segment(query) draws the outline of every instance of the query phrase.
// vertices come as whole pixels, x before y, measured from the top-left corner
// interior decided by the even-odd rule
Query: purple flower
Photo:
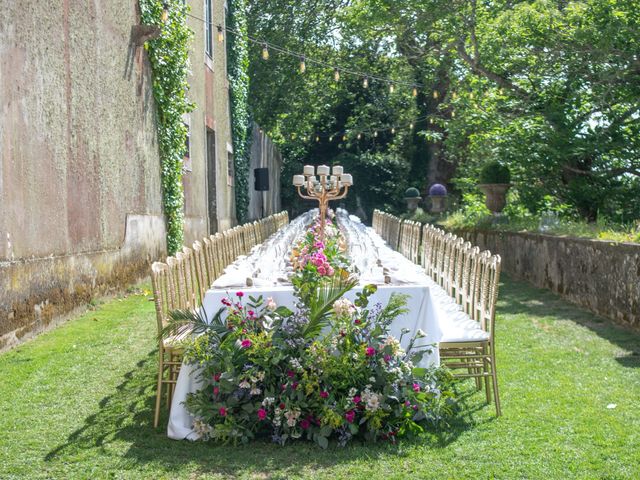
[[[368,346],[365,351],[366,355],[369,357],[370,357],[374,356],[376,352],[375,348]]]
[[[242,348],[247,348],[251,347],[252,343],[250,339],[243,339],[241,343]]]
[[[327,391],[320,391],[320,397],[324,399],[328,398],[329,394]]]

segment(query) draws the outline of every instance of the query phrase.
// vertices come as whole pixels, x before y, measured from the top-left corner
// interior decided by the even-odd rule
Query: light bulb
[[[334,71],[334,78],[335,82],[338,82],[340,79],[340,72],[338,68],[335,68]]]
[[[363,80],[363,86],[364,88],[368,88],[369,86],[369,81],[368,77],[365,77]]]
[[[412,92],[413,97],[417,97],[418,91],[416,87],[413,87]]]
[[[319,136],[316,136],[315,138],[316,142],[319,142],[320,140]]]
[[[392,128],[391,130],[391,134],[395,134],[395,130],[396,132],[395,128]]]
[[[389,91],[391,94],[394,93],[395,88],[393,83],[392,82],[389,86]]]
[[[217,38],[220,43],[224,41],[224,36],[223,29],[221,25],[218,25],[217,30],[218,28]]]
[[[434,90],[433,93],[433,97],[434,99],[438,99],[439,95],[438,91]]]
[[[433,118],[430,118],[429,121],[430,124],[433,124],[434,122]]]
[[[305,59],[303,56],[300,61],[300,63],[299,70],[301,74],[305,73],[306,69],[306,66]]]
[[[346,135],[343,135],[342,137],[342,141],[346,141],[347,138]]]
[[[262,52],[262,59],[264,60],[268,60],[269,58],[269,52],[267,44],[266,43],[263,45]]]
[[[163,9],[161,17],[162,22],[165,23],[168,21],[169,11],[168,12],[169,7],[167,2],[163,2]]]
[[[361,135],[359,132],[357,135],[357,139],[360,140],[361,139]]]
[[[409,126],[412,131],[414,128],[414,124],[412,123],[411,122]]]
[[[377,137],[378,137],[378,132],[376,131],[374,131],[374,135],[372,136]]]

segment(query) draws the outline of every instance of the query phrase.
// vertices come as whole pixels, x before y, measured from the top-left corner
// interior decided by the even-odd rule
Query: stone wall
[[[605,241],[562,237],[539,234],[487,231],[459,231],[457,233],[475,245],[501,255],[503,270],[514,278],[525,280],[536,286],[550,289],[570,301],[624,325],[640,330],[640,244],[613,243]]]

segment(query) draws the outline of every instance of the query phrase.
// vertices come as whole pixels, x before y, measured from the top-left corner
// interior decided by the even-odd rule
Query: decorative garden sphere
[[[429,189],[429,196],[431,200],[431,212],[439,214],[443,212],[446,208],[446,204],[447,190],[445,186],[438,183],[434,183]]]
[[[405,190],[405,199],[407,203],[407,207],[410,212],[414,212],[417,208],[419,203],[422,199],[419,190],[416,188],[412,187]]]

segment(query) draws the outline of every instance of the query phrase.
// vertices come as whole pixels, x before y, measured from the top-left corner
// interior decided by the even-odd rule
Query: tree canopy
[[[403,0],[332,0],[328,2],[269,0],[249,3],[249,35],[306,55],[306,70],[300,74],[300,58],[275,52],[266,61],[261,59],[258,45],[251,53],[251,105],[255,118],[274,138],[285,154],[285,180],[305,163],[343,162],[356,176],[352,205],[360,204],[367,210],[374,207],[399,208],[405,187],[416,186],[424,195],[432,183],[445,183],[459,194],[474,191],[481,166],[496,159],[512,170],[513,200],[532,212],[555,208],[594,221],[599,215],[623,223],[640,217],[640,152],[640,2],[634,0],[528,1],[429,0],[418,2]],[[386,82],[371,81],[365,89],[361,77],[346,75],[334,82],[331,64],[399,82],[393,93]],[[419,84],[416,96],[403,82]],[[308,60],[321,60],[325,67]]]

